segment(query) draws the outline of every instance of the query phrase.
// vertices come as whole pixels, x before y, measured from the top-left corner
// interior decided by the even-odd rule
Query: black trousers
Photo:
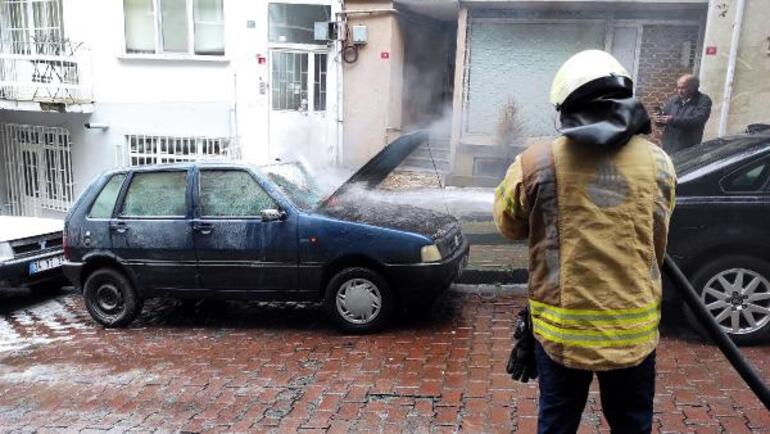
[[[655,351],[639,365],[628,368],[606,371],[596,372],[599,382],[603,412],[609,424],[613,434],[649,434],[652,429],[653,400],[655,387]],[[538,434],[568,433],[573,434],[577,431],[593,377],[592,371],[569,368],[555,362],[547,355],[538,341],[535,350],[540,392],[539,405]]]

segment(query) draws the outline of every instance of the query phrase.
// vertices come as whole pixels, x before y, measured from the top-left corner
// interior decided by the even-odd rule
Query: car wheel
[[[125,275],[112,268],[101,268],[90,274],[86,280],[83,293],[86,307],[93,319],[100,324],[106,327],[119,327],[127,325],[134,320],[141,311],[143,304],[132,284]]]
[[[330,281],[326,288],[325,306],[327,313],[338,326],[347,332],[360,333],[366,333],[376,331],[385,325],[390,318],[394,307],[394,299],[387,283],[379,274],[367,268],[357,267],[344,269],[336,274]]]
[[[702,267],[693,274],[692,283],[704,305],[724,331],[739,345],[754,343],[770,338],[770,264],[752,257],[738,256],[727,256],[711,262]],[[703,334],[704,331],[689,308],[685,308],[685,314],[689,322]]]

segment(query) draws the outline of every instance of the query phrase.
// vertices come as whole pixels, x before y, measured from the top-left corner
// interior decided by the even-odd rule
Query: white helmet
[[[609,94],[614,95],[633,96],[633,85],[631,76],[621,64],[609,53],[599,50],[586,50],[573,55],[564,63],[555,76],[550,93],[550,101],[558,110],[562,110],[574,103],[589,98]]]

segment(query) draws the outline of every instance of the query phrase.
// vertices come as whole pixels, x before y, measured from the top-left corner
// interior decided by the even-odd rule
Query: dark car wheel
[[[125,275],[112,268],[102,268],[93,272],[86,280],[83,293],[86,307],[93,319],[100,324],[106,327],[119,327],[127,325],[135,319],[142,309],[142,302],[132,284]]]
[[[759,342],[770,338],[770,264],[755,258],[735,255],[723,257],[706,264],[693,274],[692,282],[703,303],[725,332],[729,334],[736,344],[747,344]],[[703,329],[697,322],[693,313],[686,307],[685,314],[689,322],[702,333]]]
[[[369,333],[380,329],[387,323],[393,311],[395,302],[387,282],[377,273],[367,268],[357,267],[344,269],[333,276],[326,288],[325,307],[328,315],[339,327],[348,332],[357,333]]]

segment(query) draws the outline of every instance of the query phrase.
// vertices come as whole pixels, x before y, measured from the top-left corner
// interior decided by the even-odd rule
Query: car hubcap
[[[375,284],[366,279],[353,279],[344,283],[337,293],[336,302],[337,309],[339,313],[346,321],[356,324],[366,324],[371,322],[380,314],[382,303],[382,298],[379,290]]]
[[[723,271],[711,278],[707,283],[701,295],[701,299],[708,310],[723,330],[732,334],[748,334],[758,331],[770,321],[770,282],[762,275],[749,269],[737,268]]]
[[[105,313],[113,313],[121,310],[123,305],[123,300],[121,292],[115,286],[108,284],[103,285],[97,290],[96,299],[98,307]]]

